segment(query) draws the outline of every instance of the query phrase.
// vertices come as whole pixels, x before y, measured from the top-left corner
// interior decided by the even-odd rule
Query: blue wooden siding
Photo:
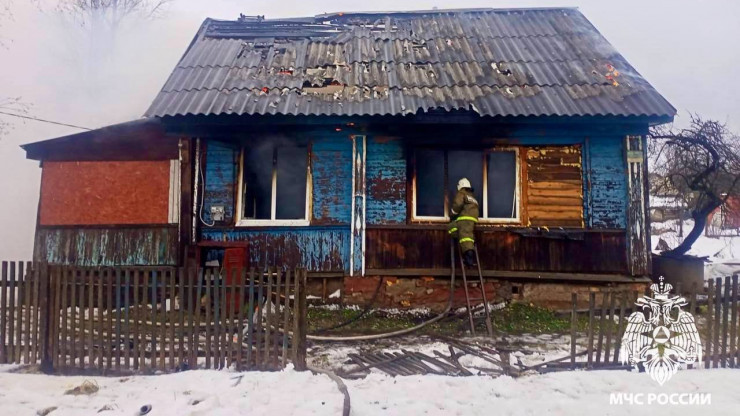
[[[620,135],[619,136],[605,137],[592,138],[589,143],[590,187],[590,194],[586,196],[590,204],[590,218],[587,224],[595,228],[626,228],[627,194],[627,179],[625,167],[623,144],[624,140]]]
[[[350,229],[345,226],[335,227],[299,227],[260,229],[204,229],[202,235],[203,241],[218,242],[246,242],[248,247],[250,267],[256,267],[267,265],[284,265],[290,267],[304,267],[311,271],[338,271],[349,272]]]
[[[407,219],[407,182],[406,178],[407,170],[407,160],[404,149],[403,141],[397,138],[370,136],[367,141],[366,171],[367,182],[366,220],[368,225],[387,224],[396,224],[405,223]]]
[[[347,134],[331,134],[331,135],[315,137],[312,143],[312,159],[311,157],[313,184],[313,224],[349,224],[351,217],[352,165],[352,141]]]
[[[205,165],[204,170],[205,180],[204,189],[203,218],[205,222],[211,223],[211,206],[218,205],[223,205],[225,208],[225,218],[226,222],[230,222],[234,221],[235,216],[234,212],[235,208],[235,193],[237,181],[239,152],[234,145],[217,141],[208,141],[206,148]]]
[[[40,228],[36,231],[36,245],[34,251],[34,261],[47,261],[52,264],[87,266],[164,266],[177,264],[178,231],[177,227],[167,226],[168,227],[124,228]]]

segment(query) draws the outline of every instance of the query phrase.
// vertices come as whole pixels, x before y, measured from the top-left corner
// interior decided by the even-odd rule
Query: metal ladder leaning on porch
[[[484,306],[486,326],[489,337],[493,337],[494,333],[492,325],[488,301],[486,297],[484,284],[477,245],[474,245],[474,249],[476,258],[476,263],[478,274],[479,286],[481,293],[481,298],[471,299],[469,293],[468,283],[466,273],[466,269],[462,251],[458,249],[458,256],[460,263],[466,302],[466,307],[470,325],[471,335],[475,336],[476,335],[472,309],[471,306],[471,301],[482,301]],[[457,242],[453,239],[451,242],[451,265],[453,276],[455,272],[455,246],[457,246]]]

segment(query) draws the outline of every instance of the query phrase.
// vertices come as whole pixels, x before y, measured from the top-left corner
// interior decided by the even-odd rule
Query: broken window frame
[[[238,181],[237,210],[238,217],[236,224],[237,227],[259,227],[282,226],[306,226],[310,225],[312,202],[312,179],[311,156],[311,146],[310,142],[306,147],[307,168],[306,177],[306,192],[304,218],[300,219],[277,219],[277,174],[278,168],[277,161],[275,158],[272,167],[271,190],[271,212],[270,219],[257,219],[244,217],[244,198],[245,194],[244,171],[245,148],[243,146],[240,152]],[[279,147],[276,143],[273,147],[273,153]]]
[[[482,201],[480,223],[491,224],[520,224],[522,220],[522,166],[519,147],[498,147],[479,149],[437,148],[420,146],[414,149],[413,153],[412,194],[412,221],[417,223],[430,222],[450,222],[449,210],[451,202],[447,185],[449,181],[448,152],[458,150],[480,150],[483,165],[482,174]],[[420,149],[438,150],[444,152],[444,216],[417,216],[417,151]],[[515,159],[515,192],[514,199],[516,216],[512,218],[504,218],[488,217],[488,155],[494,152],[513,152]]]

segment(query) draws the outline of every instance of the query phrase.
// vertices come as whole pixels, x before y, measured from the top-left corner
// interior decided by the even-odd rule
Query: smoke
[[[382,10],[481,7],[537,7],[562,5],[562,0],[515,0],[506,1],[472,0],[437,2],[410,0],[399,5],[398,1],[380,0],[370,3],[324,0],[317,2],[286,0],[281,2],[230,0],[175,0],[158,19],[128,19],[113,36],[102,36],[91,43],[88,33],[75,26],[54,11],[55,0],[0,0],[0,38],[5,46],[0,46],[0,98],[17,97],[29,104],[31,116],[93,128],[136,119],[142,115],[187,47],[205,17],[235,19],[239,14],[264,15],[268,18],[306,16],[329,12],[365,10]],[[740,83],[735,82],[735,72],[740,66],[740,57],[734,44],[740,33],[737,23],[740,2],[708,0],[699,4],[689,1],[659,0],[649,1],[625,0],[617,4],[595,0],[568,1],[580,6],[581,10],[643,76],[685,115],[689,109],[720,120],[728,120],[734,131],[740,131]],[[40,173],[37,162],[27,160],[18,145],[74,133],[79,130],[0,115],[0,120],[13,125],[8,134],[0,138],[0,259],[30,259],[36,218]],[[12,20],[2,6],[7,4],[12,8]]]

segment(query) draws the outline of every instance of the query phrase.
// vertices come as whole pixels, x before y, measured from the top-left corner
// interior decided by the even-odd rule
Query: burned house
[[[645,139],[649,126],[672,121],[676,110],[625,60],[576,8],[443,10],[383,13],[333,13],[298,19],[271,19],[243,17],[235,21],[206,20],[141,120],[23,146],[28,158],[40,160],[43,169],[34,259],[59,264],[181,266],[203,263],[255,267],[270,265],[307,267],[313,293],[326,298],[339,293],[346,302],[365,303],[384,277],[378,303],[393,306],[445,303],[450,270],[449,205],[459,177],[470,177],[482,209],[475,236],[489,290],[499,296],[554,302],[571,298],[562,288],[645,284],[650,272]]]

